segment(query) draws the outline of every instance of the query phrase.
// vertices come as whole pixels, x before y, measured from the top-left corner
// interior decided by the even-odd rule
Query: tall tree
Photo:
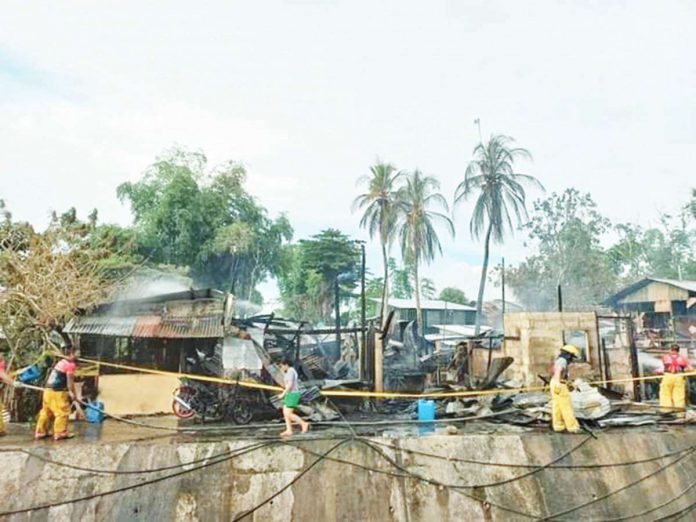
[[[601,245],[602,236],[610,229],[610,222],[597,210],[596,205],[589,194],[583,194],[574,189],[568,189],[561,194],[552,193],[547,199],[535,202],[532,218],[524,227],[537,251],[517,267],[511,267],[506,272],[506,283],[527,308],[539,310],[555,310],[557,285],[561,285],[564,291],[563,300],[565,308],[579,308],[598,304],[607,296],[617,289],[618,279],[612,259]]]
[[[188,267],[197,285],[213,285],[233,292],[241,298],[250,298],[257,283],[269,275],[276,275],[282,261],[281,251],[292,237],[292,229],[286,217],[282,216],[274,220],[268,217],[266,210],[244,189],[246,173],[242,165],[229,161],[210,170],[205,155],[174,149],[158,159],[138,182],[121,184],[118,188],[119,199],[130,203],[138,239],[138,251],[152,263]]]
[[[315,321],[328,319],[332,313],[332,304],[334,297],[334,286],[337,281],[344,289],[351,290],[355,287],[359,274],[360,251],[355,242],[336,229],[327,229],[293,246],[284,270],[280,274],[278,279],[285,310],[291,317]]]
[[[463,290],[455,287],[446,287],[441,291],[439,295],[439,299],[453,303],[465,305],[469,305],[470,301],[466,296]]]
[[[477,308],[475,328],[475,335],[479,335],[482,316],[482,308],[489,258],[491,239],[495,243],[502,243],[507,231],[512,232],[515,226],[513,219],[519,224],[527,218],[525,185],[536,186],[543,190],[541,183],[535,177],[515,172],[515,162],[520,159],[531,159],[531,155],[526,149],[512,147],[513,139],[503,135],[493,135],[486,144],[482,143],[476,146],[473,152],[474,159],[467,166],[464,179],[456,188],[454,200],[455,205],[473,196],[477,197],[470,223],[470,232],[473,238],[480,239],[484,235],[484,256],[477,300]]]
[[[386,312],[389,293],[389,261],[388,256],[396,224],[397,183],[402,174],[397,172],[395,167],[388,163],[378,162],[370,167],[371,175],[360,177],[359,183],[367,185],[367,192],[360,195],[355,199],[352,206],[354,211],[358,209],[363,212],[360,222],[360,226],[367,229],[372,239],[376,234],[379,238],[382,252],[384,273],[383,278],[383,286],[381,300],[381,315],[382,325],[386,319]]]
[[[423,328],[421,303],[421,288],[419,270],[422,262],[428,263],[434,259],[437,253],[442,253],[442,248],[434,225],[439,222],[454,236],[454,225],[447,215],[432,209],[437,208],[449,213],[449,208],[446,200],[442,194],[438,192],[440,186],[438,180],[431,176],[425,176],[419,170],[415,170],[406,177],[405,186],[400,189],[398,195],[399,223],[398,227],[403,260],[413,265],[414,286],[417,314],[418,327]]]

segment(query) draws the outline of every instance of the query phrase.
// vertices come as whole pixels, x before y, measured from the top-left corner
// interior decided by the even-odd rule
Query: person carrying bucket
[[[42,407],[39,414],[34,438],[38,440],[49,436],[52,420],[53,422],[53,437],[56,441],[73,437],[68,432],[68,419],[72,401],[76,399],[74,376],[77,366],[78,352],[72,348],[67,351],[66,357],[60,359],[49,372],[43,394]]]
[[[555,432],[560,432],[579,433],[581,430],[578,422],[574,414],[571,398],[570,389],[568,382],[568,368],[575,358],[580,357],[580,351],[578,347],[569,344],[562,347],[559,355],[554,364],[553,376],[551,380],[550,387],[552,407],[552,427]]]

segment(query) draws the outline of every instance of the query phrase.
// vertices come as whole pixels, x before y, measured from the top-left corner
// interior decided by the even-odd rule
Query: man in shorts
[[[288,359],[283,359],[279,365],[284,373],[284,389],[280,396],[283,401],[283,414],[286,426],[286,430],[280,434],[284,437],[293,435],[292,425],[293,423],[301,425],[302,432],[305,433],[309,430],[309,423],[300,418],[295,411],[300,402],[301,394],[299,390],[298,375],[291,363]]]

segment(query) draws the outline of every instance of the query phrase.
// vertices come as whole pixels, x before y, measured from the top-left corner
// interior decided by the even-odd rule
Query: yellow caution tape
[[[178,378],[187,378],[193,380],[222,384],[237,385],[250,388],[274,391],[282,391],[283,388],[251,381],[239,381],[217,377],[194,374],[173,372],[133,366],[92,360],[84,358],[80,358],[80,362],[86,362],[114,368],[122,369],[144,373],[159,375],[170,376]]]
[[[406,392],[383,392],[340,390],[320,390],[320,395],[328,397],[349,397],[395,399],[415,399],[430,398],[434,399],[445,398],[482,396],[547,391],[549,386],[529,386],[506,389],[470,390],[443,392],[410,393]],[[113,363],[109,363],[90,359],[80,358],[80,361],[137,372],[169,376],[219,384],[238,385],[242,387],[280,392],[284,389],[279,386],[273,386],[251,381],[239,381],[217,377],[186,373],[173,372]],[[655,375],[633,378],[626,378],[596,381],[589,381],[591,385],[605,386],[606,384],[627,383],[641,381],[657,380],[661,379],[663,375]],[[696,370],[679,374],[685,377],[696,376]]]

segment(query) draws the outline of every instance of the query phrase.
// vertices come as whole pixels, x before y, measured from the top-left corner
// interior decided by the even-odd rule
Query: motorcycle
[[[233,387],[187,379],[182,379],[182,385],[174,391],[172,405],[173,414],[182,419],[190,419],[197,416],[204,422],[209,421],[229,421],[239,424],[248,424],[252,420],[255,408],[267,402],[262,392],[254,394],[237,386]],[[196,349],[194,357],[186,357],[188,365],[187,371],[193,373],[215,375],[217,371],[217,354],[209,355]]]

